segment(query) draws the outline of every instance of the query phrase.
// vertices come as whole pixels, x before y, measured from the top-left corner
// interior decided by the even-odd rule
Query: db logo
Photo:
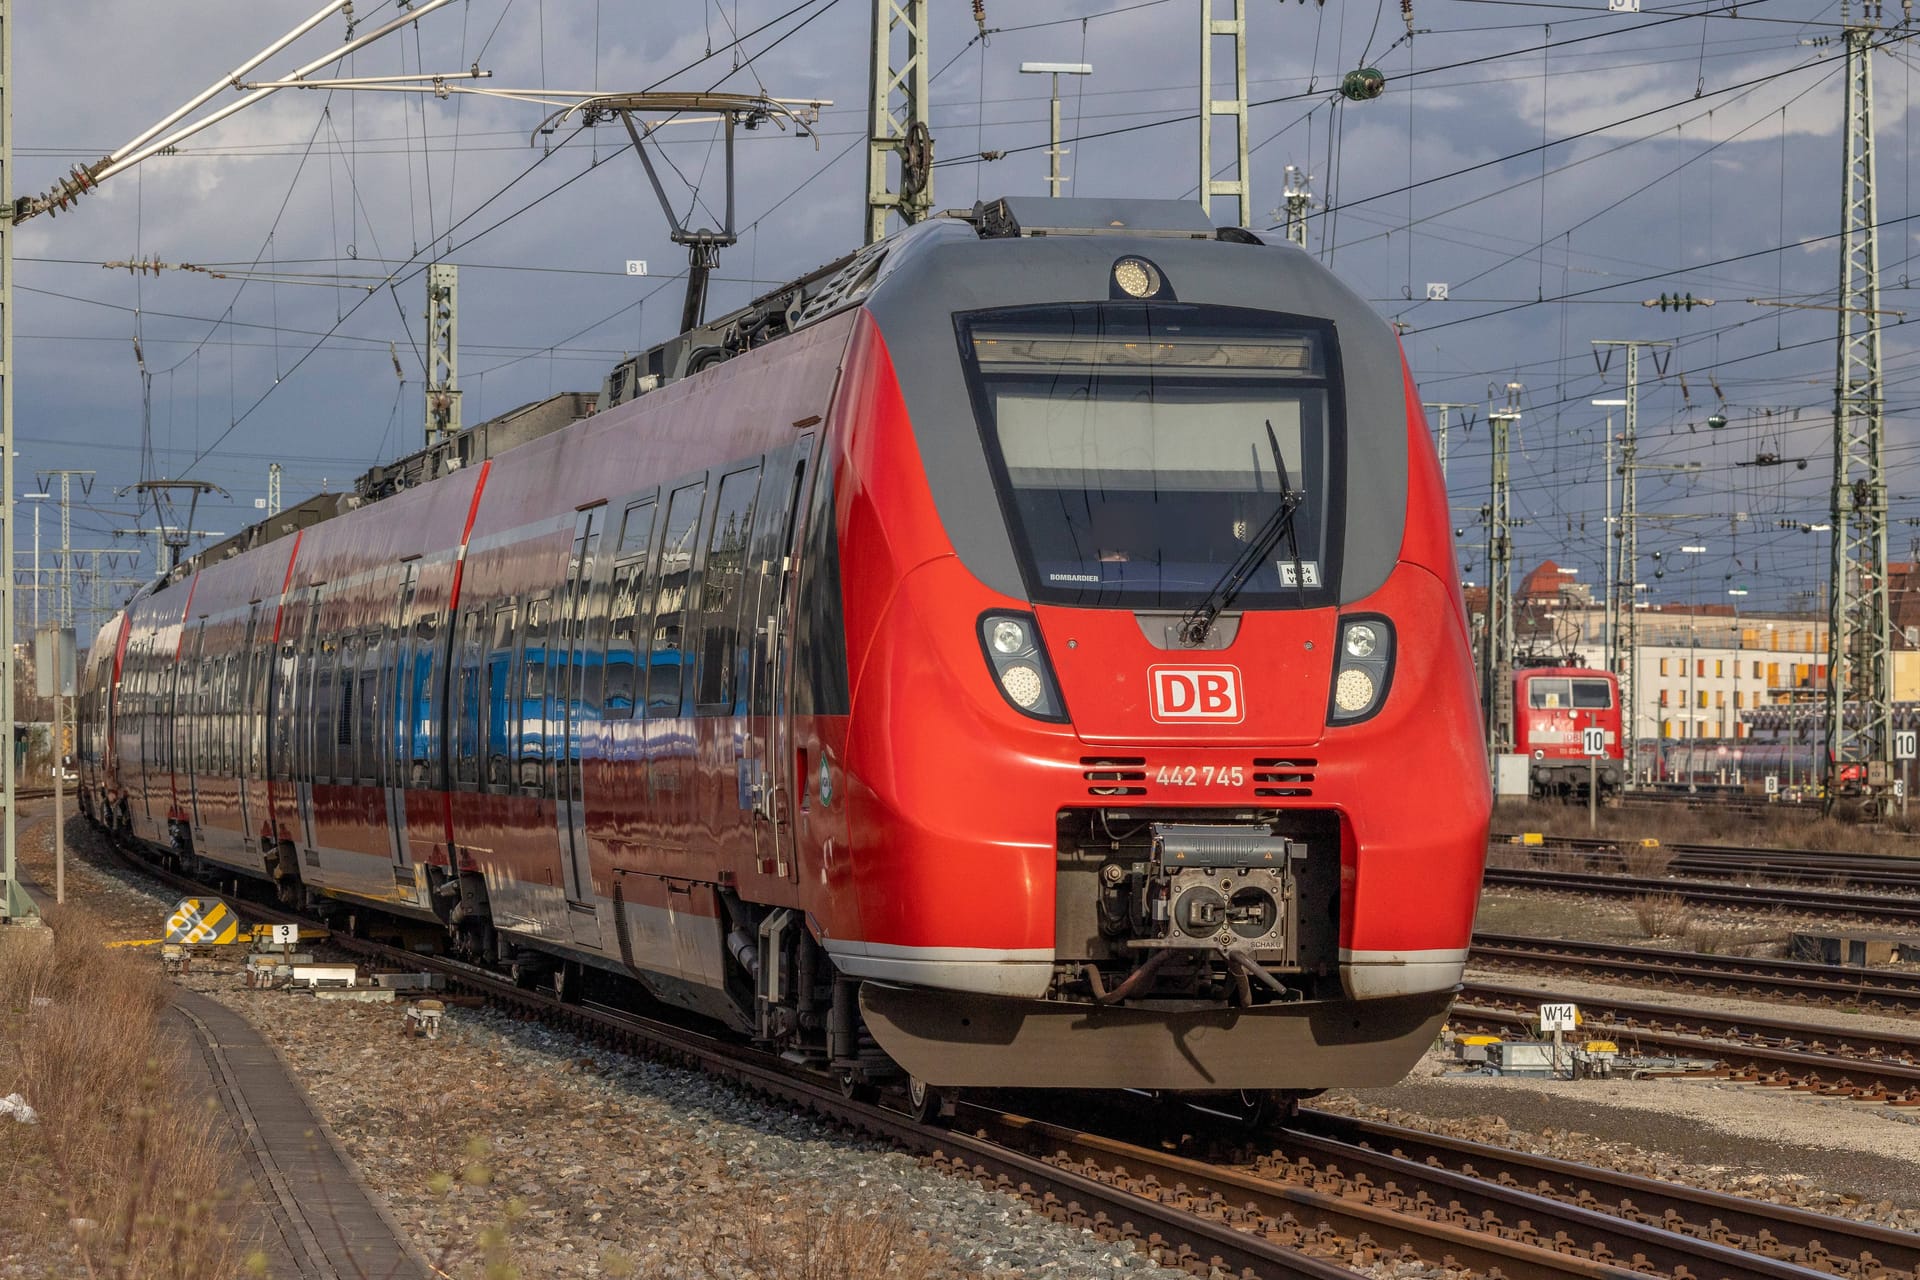
[[[1148,669],[1153,701],[1152,717],[1161,722],[1194,720],[1233,723],[1239,722],[1245,717],[1240,695],[1238,668],[1232,666],[1200,667],[1155,666]]]

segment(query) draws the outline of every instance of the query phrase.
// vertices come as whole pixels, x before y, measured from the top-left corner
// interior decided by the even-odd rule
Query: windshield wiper
[[[1306,497],[1304,492],[1291,489],[1288,471],[1270,419],[1265,424],[1279,482],[1280,502],[1258,532],[1196,607],[1181,622],[1181,637],[1189,646],[1198,647],[1204,643],[1218,615],[1229,607],[1283,535],[1288,539],[1290,558],[1294,567],[1294,584],[1297,590],[1305,587],[1294,524],[1296,512]]]

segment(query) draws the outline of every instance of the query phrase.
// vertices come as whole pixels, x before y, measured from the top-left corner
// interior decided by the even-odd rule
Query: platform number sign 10
[[[1548,1003],[1539,1006],[1539,1015],[1541,1032],[1572,1031],[1577,1029],[1577,1006],[1572,1003]]]
[[[1601,727],[1586,727],[1582,732],[1583,754],[1588,757],[1603,757],[1606,751],[1606,730]]]
[[[1915,759],[1920,753],[1920,731],[1910,730],[1897,730],[1894,734],[1894,755],[1896,759],[1904,761]]]

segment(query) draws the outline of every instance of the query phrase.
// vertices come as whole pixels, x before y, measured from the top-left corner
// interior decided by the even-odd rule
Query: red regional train
[[[1173,202],[1008,199],[928,220],[618,366],[589,415],[518,444],[500,419],[375,472],[306,527],[270,523],[179,567],[102,628],[84,667],[84,786],[90,815],[200,868],[276,883],[287,900],[440,922],[460,951],[565,989],[611,972],[858,1086],[906,1074],[914,1085],[1295,1091],[1396,1081],[1436,1036],[1466,959],[1491,804],[1443,482],[1393,330],[1312,258]]]
[[[1592,777],[1603,796],[1619,791],[1625,779],[1625,741],[1622,735],[1622,714],[1617,677],[1606,671],[1580,668],[1556,667],[1523,669],[1515,673],[1516,752],[1528,756],[1532,791],[1537,797],[1586,798]],[[1584,745],[1584,731],[1597,728],[1603,732],[1604,752],[1591,767]]]

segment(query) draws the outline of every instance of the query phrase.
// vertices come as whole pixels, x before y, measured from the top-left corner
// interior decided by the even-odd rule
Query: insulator
[[[1342,80],[1340,91],[1343,97],[1351,101],[1366,101],[1378,98],[1385,88],[1385,75],[1376,68],[1360,68],[1346,73]]]

